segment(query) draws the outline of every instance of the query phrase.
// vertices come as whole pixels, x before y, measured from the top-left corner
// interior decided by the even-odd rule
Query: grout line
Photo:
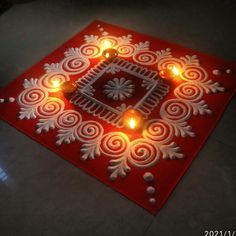
[[[154,222],[155,218],[155,216],[153,216],[151,221],[146,228],[143,233],[142,236],[145,236],[147,233],[149,229]]]

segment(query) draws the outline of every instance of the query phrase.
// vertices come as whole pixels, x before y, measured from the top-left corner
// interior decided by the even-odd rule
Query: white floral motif
[[[110,63],[108,67],[107,68],[106,73],[117,74],[115,73],[120,72],[120,68],[117,67],[114,63]]]
[[[123,77],[119,78],[114,78],[113,80],[109,80],[104,87],[104,89],[103,91],[105,95],[107,95],[108,98],[112,98],[114,100],[124,100],[124,99],[132,97],[132,96],[134,92],[134,87],[135,87],[131,80],[127,80]]]
[[[48,132],[52,129],[57,129],[58,133],[56,143],[57,145],[68,144],[75,141],[82,142],[81,153],[81,160],[94,159],[102,154],[111,159],[108,169],[110,172],[110,177],[113,181],[118,177],[126,177],[131,170],[131,166],[139,168],[147,168],[153,166],[161,159],[172,159],[176,158],[180,159],[184,157],[179,147],[173,140],[175,136],[186,137],[194,137],[195,134],[188,122],[192,115],[201,115],[210,114],[211,111],[203,99],[206,92],[208,94],[225,91],[218,83],[208,79],[208,75],[204,68],[200,66],[198,59],[195,55],[178,58],[173,57],[169,48],[158,51],[149,50],[150,43],[148,41],[132,44],[132,35],[119,37],[111,36],[107,36],[99,37],[95,35],[85,35],[85,43],[78,48],[70,48],[65,53],[65,58],[58,63],[45,64],[45,69],[46,73],[39,79],[25,79],[23,85],[24,89],[19,95],[17,100],[20,107],[19,116],[20,119],[34,119],[38,118],[36,133]],[[71,75],[78,75],[85,72],[90,64],[90,59],[99,57],[102,53],[100,47],[104,40],[109,40],[112,46],[118,50],[120,58],[130,57],[134,61],[143,65],[152,65],[157,64],[158,71],[175,66],[181,70],[181,76],[182,81],[174,90],[174,97],[164,102],[160,109],[160,118],[147,121],[141,138],[131,141],[127,135],[121,132],[113,132],[105,133],[100,123],[96,121],[83,121],[79,112],[72,110],[65,110],[65,106],[64,101],[58,98],[50,97],[50,93],[55,91],[52,83],[55,78],[61,82],[68,81]],[[164,85],[160,85],[152,96],[148,98],[140,109],[145,112],[149,105],[157,102]],[[152,88],[152,81],[147,80],[143,80],[142,86],[148,90]],[[121,113],[130,107],[123,104],[116,109]],[[96,70],[105,65],[99,64],[98,68],[90,71],[90,74],[96,77]],[[114,67],[109,73],[115,73],[119,71],[119,67]],[[87,94],[92,95],[92,87],[87,87]],[[117,65],[125,62],[119,59]],[[144,74],[147,73],[147,69],[141,69]],[[82,79],[80,85],[88,82]],[[137,66],[134,71],[140,71]],[[89,104],[87,100],[83,100],[87,105]],[[123,84],[128,81],[121,80]],[[149,72],[151,76],[155,77],[157,75],[153,75]]]

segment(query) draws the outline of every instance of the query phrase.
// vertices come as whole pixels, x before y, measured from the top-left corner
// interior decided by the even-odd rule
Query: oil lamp
[[[106,59],[111,61],[112,60],[118,56],[118,51],[115,49],[111,47],[111,42],[107,40],[104,40],[102,47],[103,51],[102,52],[103,57]]]
[[[143,126],[143,118],[142,113],[135,109],[129,109],[125,112],[124,112],[123,116],[123,120],[125,127],[126,127],[132,130],[138,130],[142,128]]]
[[[170,69],[164,69],[159,72],[160,77],[164,79],[169,79],[167,80],[172,79],[173,79],[179,76],[180,74],[179,69],[175,66],[174,66]]]
[[[60,86],[61,91],[66,95],[70,95],[74,93],[75,92],[77,87],[76,88],[76,84],[70,81],[65,81],[67,82],[62,83]]]

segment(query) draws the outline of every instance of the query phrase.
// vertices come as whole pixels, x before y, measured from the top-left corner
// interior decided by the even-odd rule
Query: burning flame
[[[173,66],[172,71],[175,76],[178,76],[179,75],[179,71],[176,66]]]
[[[56,92],[60,90],[60,88],[61,84],[59,80],[55,79],[51,81],[53,88],[54,86],[54,91]]]
[[[103,49],[106,49],[111,47],[111,42],[107,40],[104,40],[103,45]]]
[[[129,125],[131,129],[134,129],[136,126],[136,122],[134,118],[130,118]]]
[[[61,87],[60,86],[60,82],[57,80],[53,80],[52,83],[55,88]]]

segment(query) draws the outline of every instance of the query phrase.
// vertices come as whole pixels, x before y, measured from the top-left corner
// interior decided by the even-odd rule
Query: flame
[[[52,80],[52,83],[53,87],[58,88],[60,87],[60,81],[58,80]]]
[[[177,67],[175,66],[173,66],[172,71],[175,76],[178,76],[179,75],[179,71]]]
[[[136,122],[134,118],[130,118],[129,125],[131,129],[134,129],[136,126]]]
[[[103,43],[103,49],[106,49],[111,47],[111,42],[107,40],[104,40]]]

